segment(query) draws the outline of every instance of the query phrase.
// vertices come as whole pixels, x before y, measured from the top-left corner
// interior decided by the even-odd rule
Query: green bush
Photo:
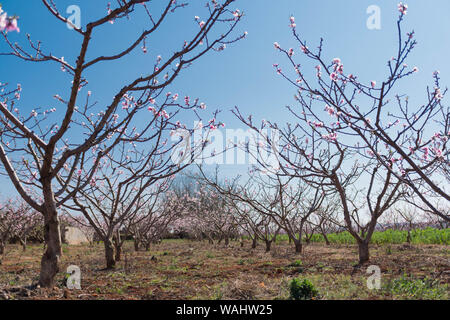
[[[309,280],[305,279],[301,280],[297,278],[294,278],[290,283],[289,287],[290,291],[290,298],[294,300],[309,300],[317,296],[318,295],[318,291],[315,287]]]
[[[448,299],[447,285],[441,285],[439,281],[427,278],[421,279],[402,275],[400,278],[389,281],[385,287],[385,291],[392,295],[401,299],[422,299],[431,300],[444,299],[444,300]]]
[[[292,267],[301,267],[303,263],[302,262],[301,260],[296,260],[287,266]]]

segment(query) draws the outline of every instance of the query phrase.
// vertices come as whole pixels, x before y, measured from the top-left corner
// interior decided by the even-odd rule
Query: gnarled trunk
[[[47,207],[46,213],[44,216],[44,235],[46,250],[41,260],[41,266],[39,284],[41,287],[50,288],[54,286],[54,279],[59,270],[59,264],[62,253],[60,226],[55,205],[54,204]]]
[[[359,264],[362,264],[368,261],[369,261],[369,245],[367,241],[362,241],[358,243],[359,255]]]
[[[115,256],[115,251],[114,246],[111,239],[105,239],[104,241],[105,251],[106,265],[106,269],[112,269],[114,268],[116,263]]]

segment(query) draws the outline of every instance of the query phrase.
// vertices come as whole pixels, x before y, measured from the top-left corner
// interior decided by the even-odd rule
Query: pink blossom
[[[330,74],[330,78],[331,80],[336,82],[338,79],[338,74],[335,72],[334,72]]]
[[[340,65],[341,63],[341,59],[339,58],[334,58],[332,62],[334,65]]]
[[[291,16],[290,19],[290,26],[291,28],[295,28],[296,27],[295,18],[296,17]]]
[[[325,107],[325,111],[327,111],[330,116],[331,116],[335,115],[335,111],[334,108],[327,105]]]
[[[408,6],[407,4],[403,4],[401,1],[398,5],[398,9],[399,11],[402,15],[406,15],[407,13]]]
[[[294,52],[293,48],[290,48],[288,52],[288,54],[291,58],[294,54]]]
[[[443,94],[441,92],[440,88],[435,88],[435,99],[439,101],[442,100],[443,96]]]
[[[20,30],[18,26],[17,19],[16,17],[8,17],[6,12],[2,12],[4,11],[0,8],[0,31],[13,32],[13,31],[20,32]]]
[[[321,122],[318,122],[314,121],[313,124],[316,128],[319,128],[324,126],[325,125]]]

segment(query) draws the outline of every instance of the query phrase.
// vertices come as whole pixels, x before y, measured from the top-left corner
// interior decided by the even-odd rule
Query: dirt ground
[[[391,292],[383,288],[389,281],[405,274],[418,279],[431,278],[446,292],[440,298],[448,299],[450,278],[450,247],[439,245],[371,245],[371,261],[367,266],[354,267],[358,261],[356,246],[313,244],[306,246],[303,254],[295,254],[292,246],[287,243],[274,244],[271,253],[265,253],[263,244],[252,250],[248,241],[242,249],[237,241],[228,246],[183,240],[166,240],[147,251],[134,252],[131,243],[126,243],[122,257],[115,270],[109,271],[101,270],[105,267],[102,244],[74,246],[64,246],[61,270],[54,289],[25,289],[38,281],[40,260],[43,250],[43,245],[30,245],[25,253],[19,245],[9,245],[0,268],[0,299],[95,299],[289,299],[289,281],[296,277],[309,279],[319,291],[319,299],[406,299],[415,297]],[[65,272],[70,264],[81,267],[81,290],[67,290],[65,284],[67,276]],[[367,289],[367,268],[370,264],[380,266],[382,289]]]

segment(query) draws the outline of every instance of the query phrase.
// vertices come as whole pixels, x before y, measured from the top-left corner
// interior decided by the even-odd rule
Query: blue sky
[[[330,60],[335,57],[341,57],[348,73],[358,74],[361,80],[381,82],[387,73],[386,61],[396,53],[396,37],[397,1],[385,0],[238,0],[234,6],[246,14],[239,28],[240,32],[248,31],[248,37],[219,53],[211,53],[186,70],[173,84],[170,91],[199,98],[207,104],[210,110],[219,109],[223,110],[220,118],[231,128],[243,127],[228,111],[237,105],[244,114],[254,114],[257,119],[265,118],[282,123],[289,121],[290,117],[284,106],[294,103],[293,96],[295,90],[275,73],[272,64],[285,62],[284,58],[273,49],[275,40],[285,47],[299,48],[292,38],[289,26],[289,16],[295,15],[298,30],[308,41],[310,48],[315,47],[321,37],[325,39],[324,53]],[[411,104],[424,102],[426,85],[432,84],[431,75],[434,70],[440,70],[444,88],[450,81],[450,66],[448,62],[450,48],[449,27],[450,0],[436,0],[430,1],[412,0],[406,2],[410,6],[404,25],[404,32],[415,29],[418,45],[407,61],[410,66],[419,66],[420,72],[402,83],[401,92],[409,95]],[[195,31],[197,27],[193,19],[194,15],[204,16],[203,1],[189,1],[191,5],[177,13],[148,44],[149,52],[146,56],[139,50],[117,66],[105,63],[87,74],[94,98],[101,103],[107,103],[119,88],[134,76],[139,76],[147,64],[150,68],[155,57],[160,54],[164,56],[170,54],[172,42],[178,44],[186,35]],[[65,95],[69,85],[67,76],[61,73],[58,66],[47,63],[42,64],[24,63],[14,58],[0,57],[0,82],[21,83],[23,88],[22,99],[19,105],[22,111],[30,111],[38,106],[63,108],[51,97],[55,94]],[[44,47],[57,56],[64,56],[67,61],[73,61],[80,44],[80,36],[69,30],[46,11],[39,0],[2,0],[3,8],[10,15],[20,15],[21,34],[11,34],[11,40],[22,44],[26,33],[30,33],[33,39],[41,40]],[[137,14],[133,20],[106,26],[94,35],[94,45],[89,53],[90,57],[100,54],[111,54],[126,46],[143,28],[143,15]],[[82,24],[106,14],[106,1],[101,0],[89,1],[61,0],[56,2],[61,11],[73,4],[80,6],[82,14]],[[381,7],[381,30],[370,30],[366,28],[367,7],[374,4]],[[245,166],[224,166],[223,171],[232,174],[242,171]],[[2,183],[1,194],[9,194],[12,190],[8,183]],[[0,41],[0,53],[5,51],[4,41]]]

